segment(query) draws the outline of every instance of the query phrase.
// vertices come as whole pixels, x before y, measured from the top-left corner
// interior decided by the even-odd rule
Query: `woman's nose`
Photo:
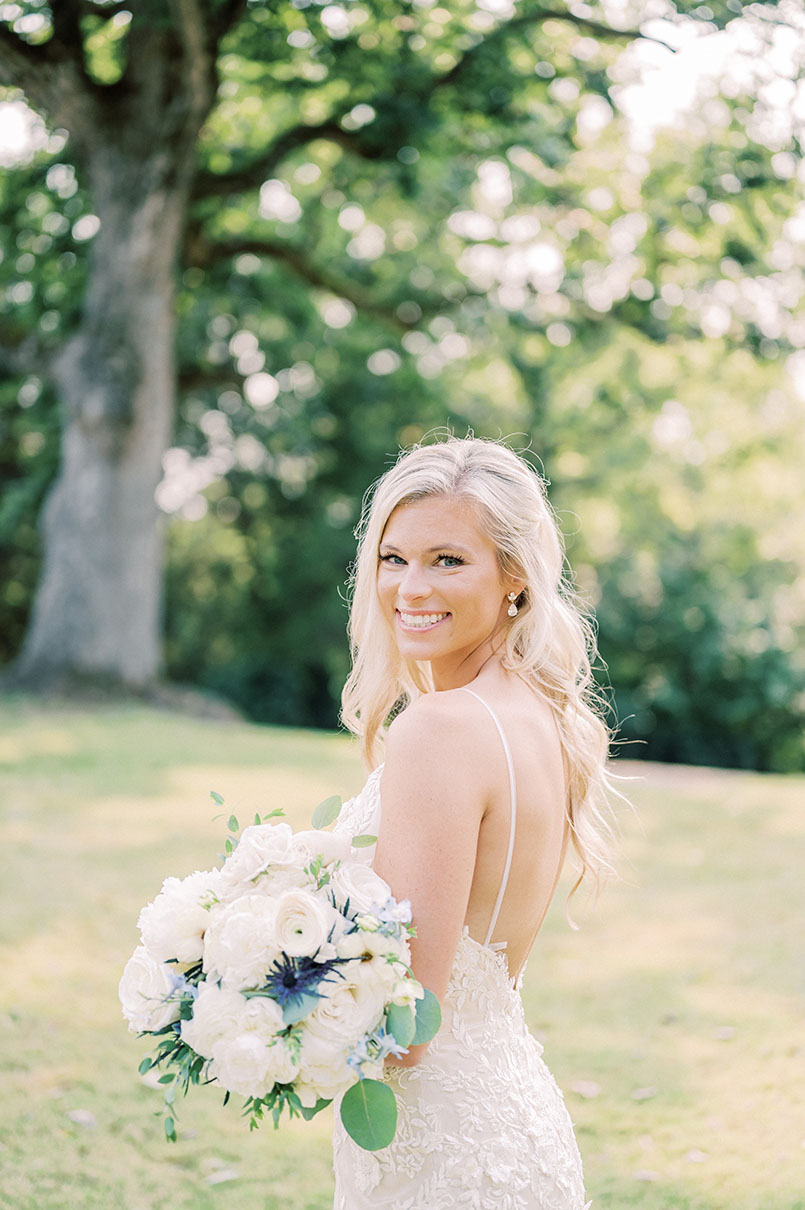
[[[411,601],[423,599],[430,594],[430,586],[424,573],[424,569],[416,564],[409,562],[399,584],[399,594],[404,600]]]

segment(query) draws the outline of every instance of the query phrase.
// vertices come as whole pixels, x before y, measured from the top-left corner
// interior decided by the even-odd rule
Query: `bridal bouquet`
[[[276,1126],[284,1109],[309,1119],[342,1093],[340,1112],[346,1131],[367,1151],[387,1146],[395,1134],[397,1111],[394,1093],[382,1080],[384,1060],[432,1037],[441,1023],[437,999],[412,977],[408,939],[414,935],[409,902],[395,902],[384,880],[352,856],[352,848],[373,844],[374,836],[349,838],[321,830],[338,814],[339,798],[323,802],[314,815],[315,830],[293,833],[286,823],[269,822],[277,810],[241,831],[232,815],[223,867],[165,880],[160,894],[139,913],[141,942],[127,964],[118,991],[131,1032],[156,1038],[156,1050],[140,1064],[141,1075],[156,1067],[165,1090],[165,1134],[176,1140],[174,1099],[192,1084],[207,1083],[243,1098],[252,1129],[269,1110]]]

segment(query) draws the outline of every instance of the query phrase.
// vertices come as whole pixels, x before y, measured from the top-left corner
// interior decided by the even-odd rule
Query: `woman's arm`
[[[394,720],[386,741],[386,759],[381,784],[382,810],[374,868],[389,885],[396,899],[410,899],[417,935],[412,944],[412,969],[417,979],[441,1000],[445,992],[465,917],[475,865],[478,834],[485,809],[483,760],[469,715],[452,694],[422,696]],[[411,1067],[422,1059],[427,1046],[420,1046],[396,1061]]]

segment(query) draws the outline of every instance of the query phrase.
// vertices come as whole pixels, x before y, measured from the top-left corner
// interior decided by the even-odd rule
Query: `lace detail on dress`
[[[473,939],[465,928],[460,938],[442,1008],[443,1024],[422,1062],[414,1068],[387,1065],[386,1078],[398,1100],[398,1130],[391,1145],[373,1154],[356,1147],[343,1128],[336,1108],[334,1138],[335,1193],[334,1210],[544,1210],[586,1210],[580,1158],[563,1098],[542,1058],[542,1048],[527,1029],[519,987],[510,977],[505,952],[492,950]],[[343,806],[336,828],[357,832],[374,831],[379,821],[379,770],[374,771],[360,795]]]

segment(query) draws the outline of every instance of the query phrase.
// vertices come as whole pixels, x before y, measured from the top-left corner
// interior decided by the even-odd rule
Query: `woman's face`
[[[502,577],[494,544],[481,527],[476,505],[461,497],[430,496],[396,508],[390,516],[379,547],[378,590],[381,605],[393,629],[401,655],[407,659],[431,661],[436,687],[448,687],[453,671],[463,677],[468,669],[474,674],[493,651],[496,632],[506,623],[507,592],[521,589],[521,582]]]

